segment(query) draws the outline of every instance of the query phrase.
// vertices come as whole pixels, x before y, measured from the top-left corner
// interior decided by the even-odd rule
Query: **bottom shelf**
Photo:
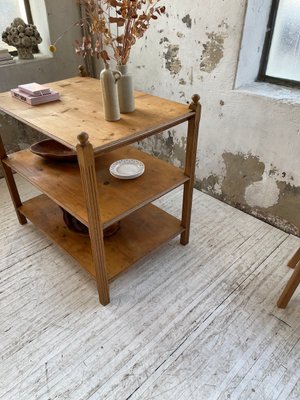
[[[156,206],[150,204],[122,219],[119,231],[114,235],[104,240],[106,263],[108,279],[111,279],[129,267],[154,249],[181,233],[184,229],[178,219],[165,212]],[[92,257],[89,237],[70,231],[64,224],[62,211],[54,202],[44,195],[40,195],[23,203],[19,210],[23,214],[35,225],[41,230],[54,242],[73,258],[95,278],[95,272]]]

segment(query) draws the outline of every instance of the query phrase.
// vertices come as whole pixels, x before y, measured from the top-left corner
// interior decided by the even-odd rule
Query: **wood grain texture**
[[[20,222],[23,217],[19,212],[20,208],[17,203],[21,205],[16,186],[12,178],[12,171],[17,172],[35,186],[77,220],[88,227],[92,260],[92,265],[86,269],[95,271],[96,280],[100,303],[106,306],[109,302],[109,292],[103,234],[103,228],[111,226],[120,220],[184,183],[183,207],[180,232],[185,231],[180,242],[185,245],[188,241],[191,214],[192,194],[196,155],[197,139],[200,116],[199,96],[195,94],[188,110],[184,105],[142,93],[136,93],[136,108],[134,112],[124,116],[118,123],[107,123],[103,117],[103,105],[94,100],[99,96],[99,82],[91,78],[75,78],[66,81],[50,83],[52,88],[59,90],[62,100],[45,104],[40,107],[28,108],[23,102],[14,102],[9,93],[0,94],[1,108],[3,112],[32,127],[72,149],[74,145],[75,135],[80,143],[76,143],[77,158],[73,166],[66,168],[59,161],[50,163],[54,160],[36,158],[28,151],[6,157],[3,145],[1,150],[4,167],[9,173],[7,181]],[[188,131],[186,164],[184,173],[177,169],[152,157],[147,156],[132,149],[125,149],[126,157],[121,157],[119,153],[112,155],[111,151],[163,131],[188,120]],[[101,180],[108,172],[110,164],[117,159],[128,158],[130,153],[136,154],[141,161],[147,161],[146,172],[137,180],[139,184],[126,181],[121,185],[117,183],[110,185],[109,179]],[[73,242],[68,248],[69,253],[77,254],[76,247]],[[109,153],[105,160],[110,162],[103,167],[103,156]],[[22,211],[23,215],[28,215],[26,206]],[[32,212],[32,220],[39,221]],[[157,247],[157,241],[153,240],[153,248]],[[154,225],[149,218],[144,222]],[[56,242],[59,235],[52,235]]]
[[[106,227],[122,218],[130,213],[180,185],[189,179],[184,172],[165,162],[154,158],[130,146],[108,153],[96,158],[97,188],[101,210],[101,223]],[[46,194],[87,226],[87,212],[84,199],[79,169],[77,163],[60,163],[48,161],[32,153],[28,150],[11,154],[5,162],[10,167],[26,178],[40,190]],[[145,164],[145,173],[137,179],[129,180],[122,180],[112,177],[109,172],[110,163],[123,158],[137,158]]]
[[[287,265],[292,268],[294,268],[300,260],[300,248],[298,248],[297,251],[296,251],[288,262]]]
[[[87,211],[90,245],[92,256],[92,263],[94,268],[98,292],[99,300],[102,305],[107,305],[110,301],[106,263],[105,262],[105,252],[103,238],[103,230],[100,215],[99,197],[97,185],[97,180],[95,166],[94,150],[88,139],[88,135],[83,131],[78,137],[79,142],[76,147],[80,173],[81,182],[83,191],[83,202]],[[77,193],[73,191],[73,195],[77,195]]]
[[[182,224],[185,229],[181,235],[180,243],[184,245],[188,244],[189,240],[191,218],[192,206],[192,198],[195,176],[195,172],[197,149],[198,141],[199,127],[201,115],[201,105],[199,102],[200,99],[198,95],[194,95],[192,101],[189,108],[195,111],[195,116],[188,122],[187,141],[185,167],[184,174],[190,178],[184,185],[183,203],[182,214]]]
[[[95,292],[95,283],[79,266],[41,235],[31,223],[21,226],[17,223],[5,181],[0,179],[0,260],[0,323],[1,329],[0,398],[7,400],[50,399],[142,400],[187,399],[191,400],[208,399],[264,399],[297,400],[300,395],[300,340],[300,292],[296,291],[285,311],[277,308],[276,301],[292,271],[285,265],[291,254],[300,246],[299,239],[283,232],[198,191],[194,192],[193,215],[189,246],[179,246],[177,239],[165,245],[111,282],[112,302],[106,307],[100,307]],[[180,218],[181,212],[182,191],[176,190],[158,201],[158,206]],[[35,189],[17,175],[16,180],[24,201],[36,194]]]
[[[292,275],[289,280],[284,289],[277,302],[277,307],[285,309],[288,304],[291,298],[299,285],[300,281],[300,261],[298,261],[298,262],[294,268]]]
[[[90,140],[96,151],[101,152],[135,142],[156,133],[188,120],[193,117],[194,111],[189,112],[186,105],[164,99],[139,92],[135,92],[135,102],[136,108],[133,113],[123,114],[119,122],[106,122],[104,117],[100,84],[99,80],[86,77],[77,77],[49,84],[52,88],[60,92],[62,98],[58,101],[33,107],[11,97],[10,92],[0,93],[0,110],[27,124],[37,130],[75,150],[77,143],[77,134],[83,131],[88,132]]]
[[[159,246],[181,233],[183,229],[179,220],[156,207],[150,204],[121,220],[120,230],[114,235],[104,240],[105,256],[103,253],[103,259],[105,258],[108,278],[111,279]],[[65,225],[62,218],[62,212],[59,207],[44,195],[40,195],[31,200],[26,201],[20,208],[21,212],[50,238],[55,243],[82,265],[95,279],[96,277],[96,272],[91,249],[91,241],[87,235],[80,235],[69,230]]]

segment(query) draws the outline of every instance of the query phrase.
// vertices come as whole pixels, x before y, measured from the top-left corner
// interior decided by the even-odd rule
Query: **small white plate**
[[[122,159],[115,162],[110,166],[109,170],[111,174],[112,175],[117,178],[122,179],[132,179],[136,178],[140,176],[144,173],[145,168],[144,164],[140,161],[135,159]]]

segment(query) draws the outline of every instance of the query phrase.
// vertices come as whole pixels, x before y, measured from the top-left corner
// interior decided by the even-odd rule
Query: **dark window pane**
[[[266,75],[277,78],[295,81],[300,81],[300,0],[281,0],[279,3],[276,19],[269,56],[268,62],[266,70]]]

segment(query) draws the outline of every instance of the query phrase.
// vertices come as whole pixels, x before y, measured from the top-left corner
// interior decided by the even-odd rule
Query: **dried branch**
[[[85,9],[87,17],[82,23],[87,27],[90,34],[89,38],[83,37],[82,43],[77,43],[76,51],[84,56],[88,55],[100,57],[106,62],[110,58],[105,48],[111,47],[114,57],[118,64],[127,64],[131,49],[137,39],[141,38],[149,27],[151,20],[155,20],[160,16],[165,13],[165,7],[157,5],[161,0],[77,0]],[[96,46],[92,47],[92,37]]]

